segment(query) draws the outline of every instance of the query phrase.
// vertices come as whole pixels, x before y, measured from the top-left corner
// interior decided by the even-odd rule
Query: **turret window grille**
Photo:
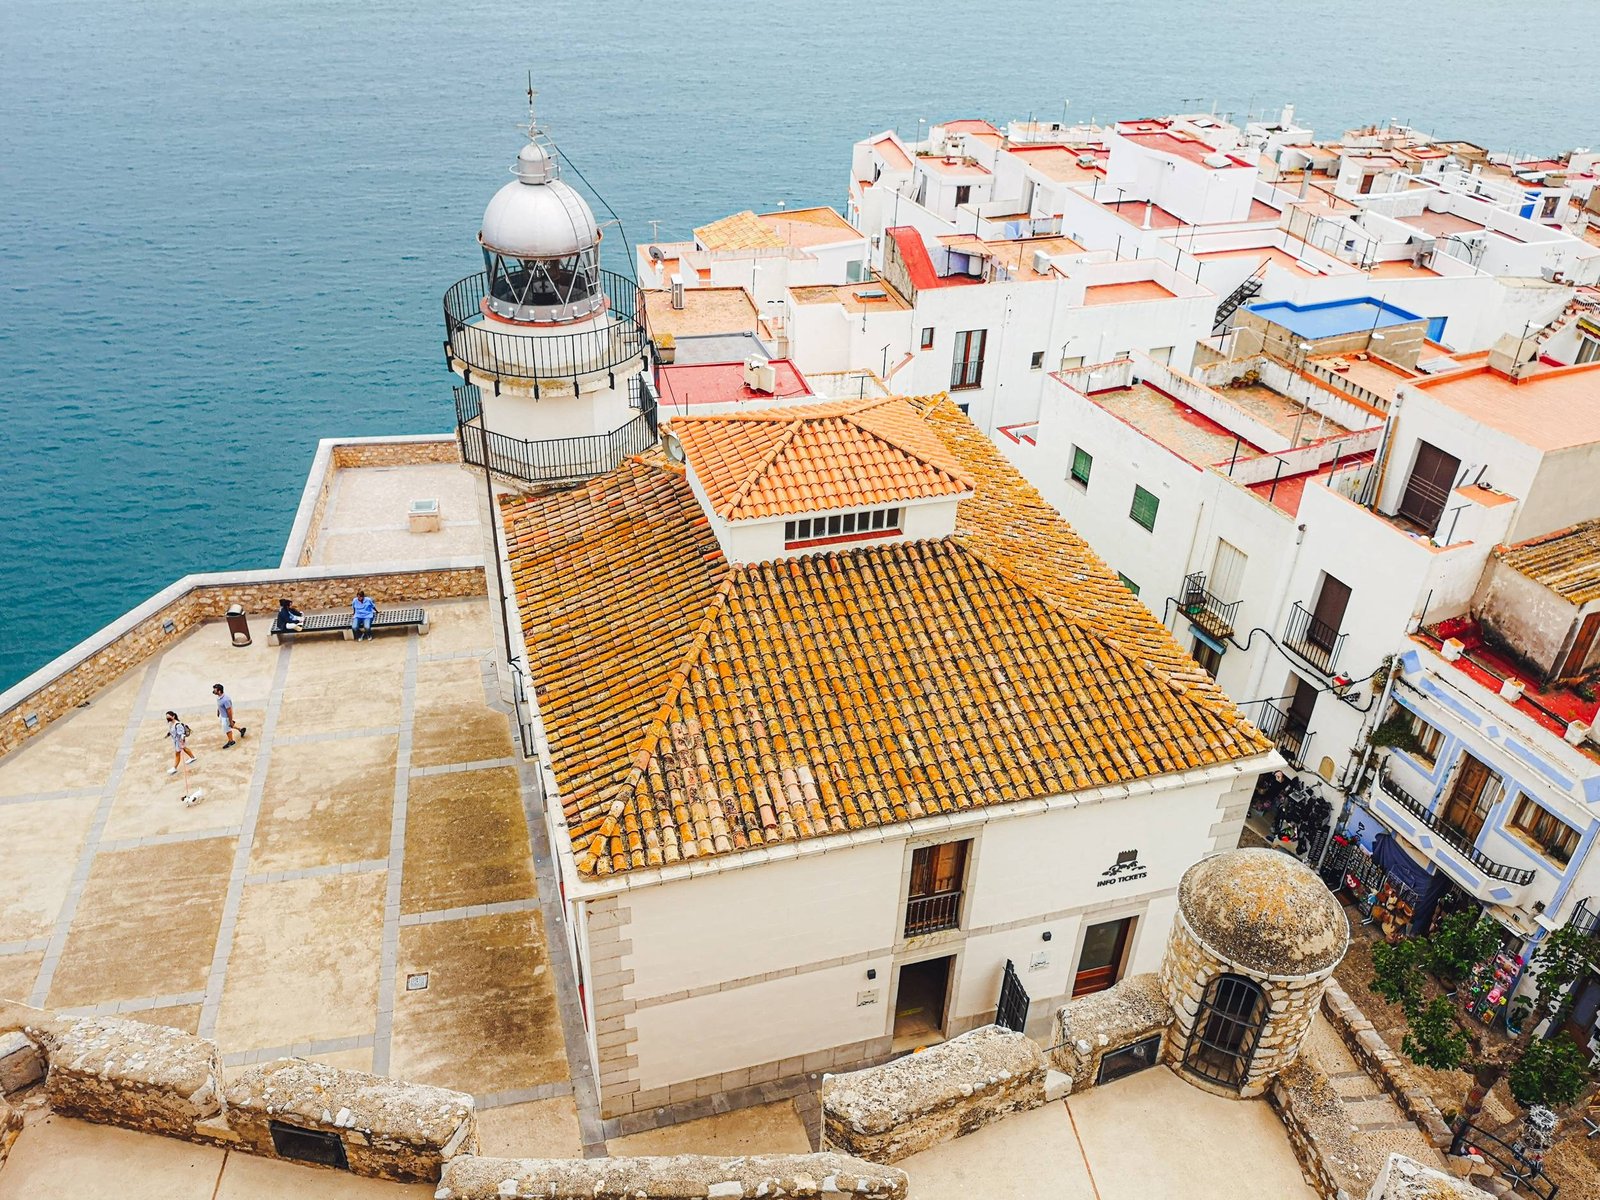
[[[1196,1016],[1184,1057],[1184,1068],[1201,1079],[1237,1091],[1246,1079],[1267,1013],[1267,1001],[1263,989],[1253,981],[1237,975],[1227,974],[1214,978],[1208,986]]]

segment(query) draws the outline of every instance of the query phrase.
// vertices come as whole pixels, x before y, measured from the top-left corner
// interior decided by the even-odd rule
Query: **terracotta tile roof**
[[[735,567],[725,561],[680,469],[654,454],[571,491],[501,501],[532,672],[579,871],[610,874],[1240,760],[1271,748],[1204,673],[956,407],[941,398],[917,404],[926,427],[977,481],[953,536]]]
[[[782,249],[786,244],[775,230],[752,211],[747,210],[694,229],[695,239],[708,251],[750,250],[755,249]]]
[[[1592,519],[1557,531],[1500,548],[1496,556],[1509,567],[1532,580],[1546,586],[1572,604],[1580,606],[1600,598],[1600,519]]]
[[[879,397],[696,418],[676,418],[665,426],[679,438],[687,458],[716,513],[728,521],[892,503],[896,501],[958,495],[972,490],[972,480],[904,399]]]

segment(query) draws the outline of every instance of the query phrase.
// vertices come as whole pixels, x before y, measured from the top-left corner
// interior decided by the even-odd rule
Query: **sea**
[[[648,238],[685,238],[693,226],[742,209],[845,202],[851,143],[872,132],[961,116],[1079,121],[1214,109],[1241,118],[1290,104],[1323,137],[1386,118],[1532,155],[1600,140],[1592,0],[1345,0],[1336,6],[1310,0],[1015,0],[995,7],[938,0],[815,0],[802,4],[427,0],[0,0],[0,687],[9,686],[185,573],[277,565],[318,438],[449,430],[454,418],[442,352],[441,293],[481,265],[474,239],[481,213],[520,145],[530,73],[541,118],[590,193],[614,249]]]

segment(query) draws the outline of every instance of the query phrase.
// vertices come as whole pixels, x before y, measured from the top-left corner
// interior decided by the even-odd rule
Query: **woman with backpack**
[[[187,739],[191,732],[190,727],[181,721],[176,713],[169,710],[165,715],[168,726],[168,734],[174,749],[174,765],[166,771],[168,775],[175,775],[186,758],[192,764],[197,758],[187,747]]]

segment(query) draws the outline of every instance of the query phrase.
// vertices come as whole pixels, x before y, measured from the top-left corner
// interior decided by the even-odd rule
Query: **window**
[[[971,185],[957,185],[956,190],[956,197],[955,201],[958,206],[968,203],[970,199]]]
[[[1444,740],[1444,733],[1401,705],[1396,705],[1385,723],[1390,723],[1402,730],[1409,729],[1412,741],[1410,745],[1400,745],[1399,748],[1430,767],[1435,765]]]
[[[1557,193],[1544,196],[1541,219],[1547,220],[1556,216],[1559,209],[1560,197]]]
[[[1072,355],[1074,356],[1063,355],[1060,364],[1060,370],[1064,372],[1078,369],[1084,366],[1085,358],[1083,355]]]
[[[904,930],[907,937],[958,927],[964,875],[970,841],[962,840],[913,850]]]
[[[1140,592],[1140,586],[1124,574],[1118,572],[1118,579],[1134,596],[1138,596]]]
[[[835,514],[827,516],[786,521],[784,529],[786,550],[834,542],[891,536],[901,532],[901,509],[897,507]]]
[[[1034,370],[1038,370],[1042,369],[1044,355],[1044,351],[1037,351],[1032,353],[1030,363],[1030,368]]]
[[[921,332],[920,347],[924,350],[933,348],[934,340],[934,327],[924,327]]]
[[[1191,656],[1214,680],[1217,676],[1222,659],[1221,654],[1210,645],[1198,638],[1194,638],[1191,648]]]
[[[1129,514],[1132,520],[1148,530],[1153,531],[1159,506],[1159,498],[1136,484]]]
[[[1086,490],[1089,483],[1093,462],[1092,455],[1080,447],[1074,446],[1072,450],[1072,457],[1069,472],[1069,479]]]
[[[1509,824],[1510,829],[1524,841],[1558,864],[1568,864],[1579,843],[1580,835],[1578,831],[1565,823],[1528,797],[1522,796],[1518,801]]]
[[[1600,341],[1586,336],[1580,338],[1579,344],[1574,364],[1586,364],[1600,360]]]
[[[1245,977],[1227,974],[1215,977],[1208,985],[1196,1015],[1184,1056],[1184,1067],[1198,1077],[1237,1091],[1247,1079],[1259,1036],[1266,1021],[1268,1004],[1262,987]]]
[[[1239,549],[1220,537],[1214,553],[1212,570],[1206,584],[1207,589],[1224,604],[1231,603],[1240,598],[1244,571],[1247,564],[1247,556]]]
[[[951,389],[974,388],[981,386],[984,354],[986,343],[986,330],[962,331],[956,335],[951,380]]]

